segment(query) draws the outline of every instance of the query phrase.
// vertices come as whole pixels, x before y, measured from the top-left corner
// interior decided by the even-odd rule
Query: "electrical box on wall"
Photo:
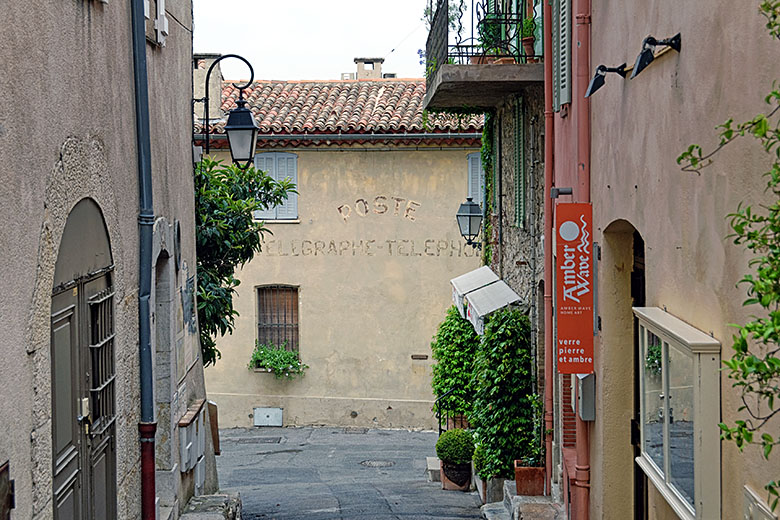
[[[257,407],[253,409],[253,414],[254,426],[276,426],[281,427],[283,424],[283,408],[273,408]]]
[[[584,421],[595,421],[595,374],[577,374],[576,377],[578,387],[577,397],[578,405],[577,407],[580,418]]]

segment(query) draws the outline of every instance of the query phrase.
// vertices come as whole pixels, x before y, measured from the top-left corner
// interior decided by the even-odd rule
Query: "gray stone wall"
[[[494,148],[497,159],[494,191],[498,195],[492,216],[493,232],[492,236],[493,250],[491,267],[521,298],[521,309],[528,314],[534,326],[534,338],[537,343],[537,365],[543,367],[544,344],[539,331],[543,322],[543,302],[541,296],[541,283],[543,279],[544,259],[543,251],[544,153],[543,87],[539,86],[527,89],[515,98],[508,98],[499,106],[496,116],[496,136]],[[543,372],[539,370],[539,384]]]

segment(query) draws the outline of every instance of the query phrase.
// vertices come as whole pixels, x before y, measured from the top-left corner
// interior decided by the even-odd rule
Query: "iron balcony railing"
[[[429,88],[434,75],[442,64],[530,63],[541,61],[543,56],[542,39],[543,18],[542,0],[429,0],[426,15],[431,26],[426,45],[425,59],[427,84]]]
[[[458,388],[454,388],[437,397],[434,403],[433,410],[438,421],[439,437],[445,431],[452,428],[457,428],[468,429],[469,425],[467,419],[460,413],[455,411],[452,401],[452,395]]]

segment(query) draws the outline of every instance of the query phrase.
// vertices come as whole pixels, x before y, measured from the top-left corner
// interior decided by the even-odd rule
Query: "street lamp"
[[[473,202],[472,198],[468,197],[465,202],[461,204],[456,215],[460,232],[463,238],[466,239],[466,244],[476,248],[481,248],[481,244],[473,240],[479,235],[482,219],[482,209],[477,203]]]
[[[258,128],[251,112],[246,106],[247,102],[243,98],[243,90],[253,83],[254,73],[251,64],[243,57],[233,54],[228,54],[219,57],[212,63],[207,72],[205,83],[205,97],[194,101],[205,102],[204,119],[205,134],[206,132],[205,152],[208,156],[210,149],[209,98],[209,82],[212,71],[219,62],[226,58],[236,58],[242,60],[250,69],[250,78],[244,85],[232,84],[239,89],[239,98],[237,102],[237,107],[229,112],[225,128],[233,163],[242,169],[246,169],[252,161],[255,152]]]
[[[604,65],[599,65],[586,91],[585,98],[588,98],[605,84],[605,77],[607,73],[616,73],[625,79],[626,73],[625,69],[626,67],[626,63],[624,63],[617,67],[607,67]]]

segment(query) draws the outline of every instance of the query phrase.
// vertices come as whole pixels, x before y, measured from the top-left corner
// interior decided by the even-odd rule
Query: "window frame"
[[[255,327],[256,333],[256,339],[259,344],[271,344],[267,337],[261,337],[261,328],[266,328],[276,326],[292,326],[294,333],[294,343],[286,345],[286,350],[297,352],[300,350],[300,286],[287,284],[265,284],[255,286],[255,293],[256,303],[255,307],[256,313]],[[262,302],[261,291],[268,290],[284,290],[294,293],[295,308],[291,316],[295,317],[295,321],[290,323],[271,322],[261,324],[261,318],[262,314],[261,309]],[[274,315],[279,314],[275,308]],[[282,346],[274,343],[277,347]]]
[[[717,339],[695,328],[662,309],[655,307],[634,307],[633,312],[638,321],[639,331],[638,355],[640,360],[639,370],[641,454],[635,460],[659,492],[679,517],[684,520],[705,519],[720,520],[720,474],[721,468],[719,426],[720,416],[720,360],[721,344]],[[690,357],[693,362],[693,399],[694,505],[692,508],[671,481],[670,467],[671,463],[669,436],[669,399],[664,399],[663,450],[663,468],[659,468],[657,464],[645,450],[647,409],[645,401],[645,353],[648,343],[648,333],[652,333],[660,339],[662,347],[662,368],[661,377],[663,394],[669,396],[669,384],[668,351],[672,348]]]
[[[262,152],[255,154],[253,162],[256,169],[264,171],[276,181],[280,181],[290,176],[288,174],[280,178],[278,171],[278,163],[280,158],[288,159],[292,159],[294,163],[295,169],[293,181],[296,185],[296,189],[299,189],[298,174],[298,154],[287,152]],[[298,193],[289,193],[287,202],[294,205],[295,216],[279,216],[279,209],[284,203],[267,209],[254,212],[254,219],[267,222],[290,223],[299,223],[300,214],[298,203]],[[274,162],[274,168],[272,172],[258,166],[261,158],[266,159],[272,158]],[[273,212],[273,216],[268,216],[267,212]]]

